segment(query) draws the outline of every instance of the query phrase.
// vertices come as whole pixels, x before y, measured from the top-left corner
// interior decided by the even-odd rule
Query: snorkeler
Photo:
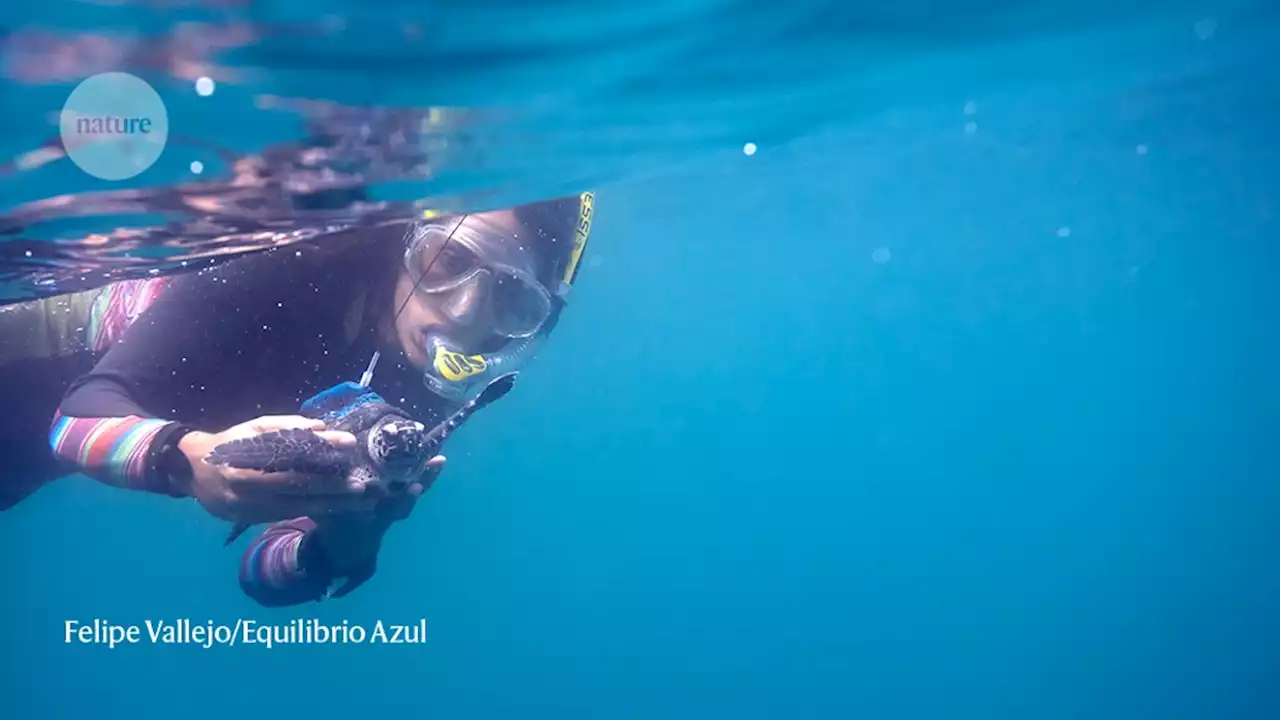
[[[589,193],[492,212],[428,218],[409,229],[276,247],[196,272],[148,281],[133,281],[86,294],[50,298],[0,312],[0,398],[33,407],[54,388],[66,388],[40,452],[23,442],[3,441],[12,463],[0,479],[0,509],[7,509],[51,479],[76,471],[117,487],[193,499],[215,517],[242,525],[274,522],[246,549],[239,568],[242,588],[263,605],[295,604],[325,597],[340,577],[347,581],[334,595],[344,595],[372,575],[382,535],[390,524],[405,517],[442,468],[444,457],[435,457],[401,493],[370,492],[343,476],[233,469],[206,461],[211,451],[227,442],[289,428],[312,432],[341,449],[355,450],[355,438],[298,413],[303,402],[341,382],[362,378],[373,392],[427,427],[436,426],[498,376],[522,368],[558,321],[590,230],[594,196]],[[77,334],[80,353],[46,348],[15,360],[13,339],[31,338],[32,317],[39,317],[39,339]]]

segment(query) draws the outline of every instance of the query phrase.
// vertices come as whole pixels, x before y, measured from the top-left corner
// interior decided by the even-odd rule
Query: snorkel
[[[532,359],[545,336],[544,330],[534,335],[511,340],[501,349],[493,353],[468,355],[456,350],[443,333],[429,333],[427,341],[429,364],[423,374],[424,383],[434,393],[451,402],[459,403],[467,401],[485,387],[491,379],[505,373],[517,371]]]

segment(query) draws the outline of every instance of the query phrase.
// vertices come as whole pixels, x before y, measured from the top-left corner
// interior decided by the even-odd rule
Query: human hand
[[[383,536],[392,524],[408,517],[423,493],[432,486],[445,464],[445,456],[437,456],[428,462],[421,477],[401,491],[380,496],[371,510],[360,512],[311,516],[317,525],[317,539],[332,568],[339,574],[345,573],[367,562],[378,554]]]
[[[236,523],[253,524],[278,521],[306,515],[314,517],[332,513],[368,511],[376,506],[377,498],[365,495],[362,484],[349,482],[345,476],[317,476],[288,472],[267,473],[208,464],[205,459],[213,448],[227,442],[284,429],[310,430],[339,448],[355,449],[356,439],[351,433],[325,430],[323,421],[299,416],[263,416],[218,433],[190,432],[177,445],[192,467],[192,476],[189,492],[205,510],[215,517]]]

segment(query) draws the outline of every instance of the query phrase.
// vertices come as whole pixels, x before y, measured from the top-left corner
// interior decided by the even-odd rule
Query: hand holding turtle
[[[319,394],[303,404],[303,411],[320,417],[314,420],[293,417],[288,420],[301,425],[287,426],[268,432],[255,432],[257,425],[242,437],[202,439],[196,451],[205,450],[200,462],[213,467],[248,471],[256,489],[258,483],[285,488],[305,487],[304,492],[324,492],[327,485],[344,485],[357,502],[331,502],[341,492],[305,499],[317,508],[300,514],[315,518],[353,510],[372,509],[380,498],[402,496],[409,485],[434,475],[443,459],[436,455],[447,437],[477,411],[505,395],[514,385],[516,373],[508,373],[492,380],[481,393],[430,429],[359,384],[345,382]],[[230,544],[252,524],[269,521],[252,516],[232,517],[234,525],[226,541]],[[323,484],[309,486],[299,482],[299,475],[322,475],[328,478]],[[215,503],[226,489],[214,481]],[[356,517],[351,521],[362,528],[364,521]],[[337,447],[325,435],[343,443]],[[315,432],[322,427],[331,428],[325,433]],[[283,477],[283,481],[272,483],[273,477]]]
[[[273,472],[211,464],[205,461],[212,449],[227,442],[246,439],[283,430],[309,431],[331,444],[336,451],[350,453],[357,441],[352,433],[326,430],[322,421],[300,416],[265,416],[235,426],[219,433],[193,432],[183,437],[178,446],[191,465],[192,471],[189,492],[205,510],[215,517],[237,523],[255,524],[335,512],[369,510],[377,499],[365,496],[363,486],[339,475],[296,472]]]

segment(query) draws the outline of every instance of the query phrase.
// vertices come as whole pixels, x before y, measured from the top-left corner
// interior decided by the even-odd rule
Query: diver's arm
[[[108,418],[68,416],[59,411],[50,430],[49,439],[52,452],[80,472],[115,487],[145,491],[180,497],[186,496],[172,480],[174,475],[167,468],[171,450],[189,429],[177,423],[129,414]]]
[[[309,518],[303,517],[274,524],[253,540],[242,556],[239,569],[240,586],[247,596],[265,607],[277,607],[301,604],[324,598],[333,578],[317,542],[316,523]]]
[[[327,515],[320,524],[306,516],[272,525],[251,543],[242,556],[239,578],[242,589],[250,597],[264,606],[294,605],[327,597],[341,598],[359,588],[375,574],[384,536],[391,525],[408,517],[425,488],[432,484],[443,466],[444,457],[436,457],[429,463],[420,480],[401,495],[383,499],[372,513]],[[339,577],[345,581],[329,594],[329,589]]]
[[[172,483],[170,467],[182,472],[183,455],[178,442],[191,428],[176,420],[182,419],[194,425],[202,420],[201,409],[217,403],[226,405],[225,388],[276,382],[275,374],[286,372],[282,364],[254,361],[265,351],[288,345],[296,333],[314,332],[306,317],[290,311],[301,292],[312,295],[309,288],[281,278],[294,268],[267,253],[196,273],[177,276],[88,373],[72,383],[59,408],[48,437],[53,452],[76,470],[113,486],[180,496],[187,494],[182,483]],[[198,428],[217,432],[225,428]]]

